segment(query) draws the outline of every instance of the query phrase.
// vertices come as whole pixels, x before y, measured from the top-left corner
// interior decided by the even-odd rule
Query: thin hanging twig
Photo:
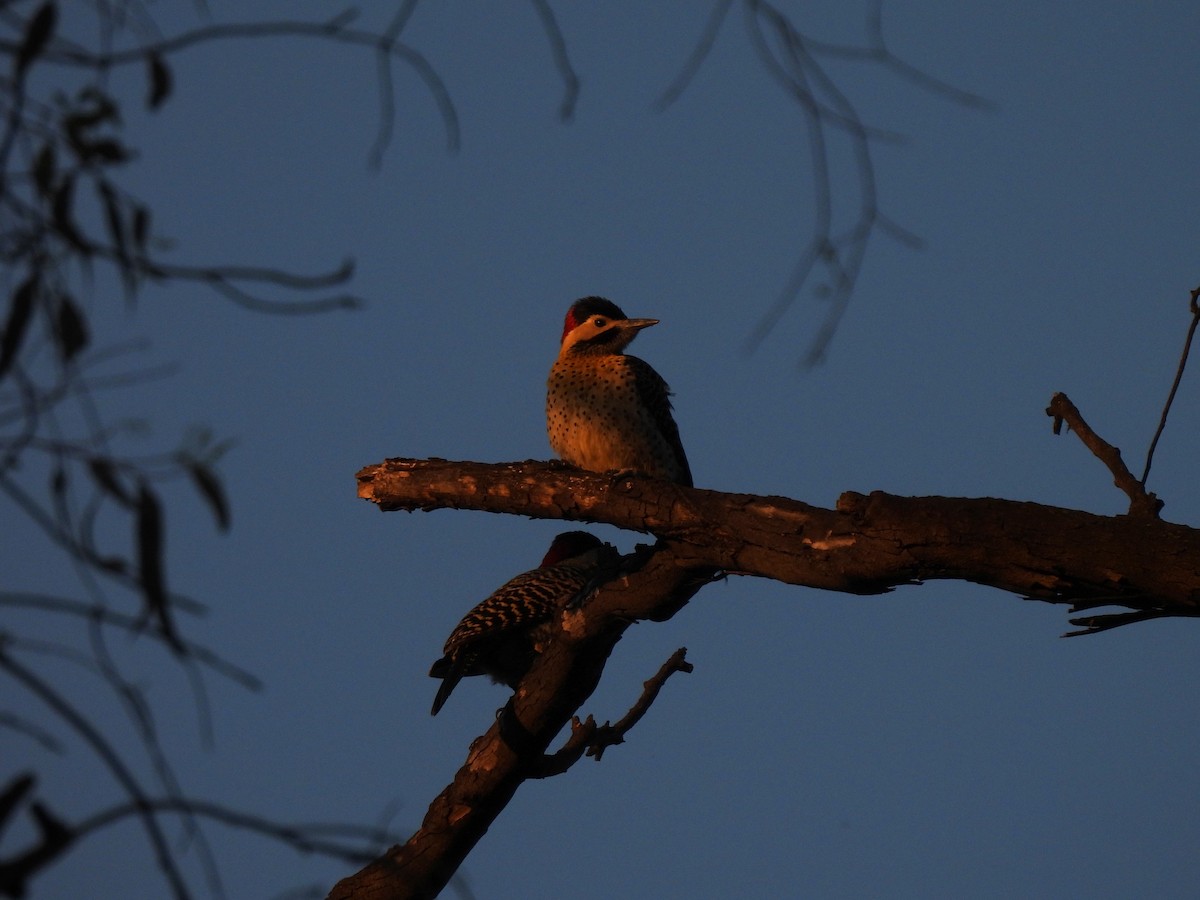
[[[1150,471],[1153,457],[1157,444],[1165,426],[1169,412],[1184,372],[1193,339],[1200,321],[1200,286],[1191,291],[1190,298],[1190,308],[1192,315],[1192,320],[1185,341],[1175,378],[1164,406],[1158,427],[1148,448],[1144,470],[1140,480],[1144,487]]]

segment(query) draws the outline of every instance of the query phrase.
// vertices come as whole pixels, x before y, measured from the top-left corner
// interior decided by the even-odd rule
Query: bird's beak
[[[636,332],[648,327],[658,324],[660,320],[649,318],[639,318],[635,319],[628,319],[622,323],[622,328],[631,331]]]

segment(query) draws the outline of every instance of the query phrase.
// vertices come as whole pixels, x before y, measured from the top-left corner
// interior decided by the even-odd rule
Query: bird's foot
[[[609,485],[610,489],[615,489],[623,482],[633,478],[638,478],[647,477],[644,473],[632,468],[624,468],[616,470],[609,470],[610,481]]]

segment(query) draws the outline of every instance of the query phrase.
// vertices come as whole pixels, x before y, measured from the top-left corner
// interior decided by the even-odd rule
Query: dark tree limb
[[[611,651],[627,627],[635,621],[661,615],[662,607],[680,608],[710,577],[707,569],[696,570],[669,545],[659,545],[653,552],[633,555],[637,568],[606,584],[580,608],[563,613],[562,630],[536,662],[489,730],[471,744],[467,759],[451,783],[432,803],[419,829],[404,845],[393,847],[385,855],[338,883],[328,896],[334,900],[357,898],[428,898],[436,896],[525,780],[546,775],[546,749],[595,689]],[[632,713],[651,701],[644,694]]]
[[[1090,601],[1177,616],[1200,615],[1200,531],[1154,518],[1099,516],[1088,512],[993,498],[903,497],[879,492],[842,494],[836,509],[824,509],[786,498],[708,491],[637,477],[620,480],[542,461],[494,464],[435,460],[393,459],[358,472],[359,495],[386,510],[471,509],[541,518],[591,521],[654,534],[671,543],[673,557],[697,571],[715,569],[852,594],[876,594],[933,579],[962,580],[995,587],[1022,597],[1077,606]]]
[[[699,490],[653,479],[590,473],[555,462],[476,463],[393,458],[358,472],[359,495],[386,510],[470,509],[538,518],[598,522],[656,535],[659,543],[629,556],[621,572],[578,608],[563,612],[561,634],[549,644],[487,733],[473,742],[466,763],[430,807],[421,828],[409,840],[334,887],[332,899],[434,897],[526,779],[559,774],[588,752],[597,757],[639,719],[670,672],[686,668],[680,651],[647,685],[642,698],[617,725],[597,726],[592,716],[582,721],[575,714],[593,691],[615,644],[632,621],[668,619],[720,571],[855,594],[875,594],[931,579],[956,579],[996,587],[1024,598],[1067,604],[1076,612],[1101,606],[1121,606],[1132,612],[1071,620],[1090,632],[1158,616],[1200,616],[1200,531],[1147,516],[1104,517],[1081,511],[991,498],[902,497],[881,493],[843,493],[835,509],[823,509],[786,498]],[[547,755],[548,746],[569,722],[572,732],[560,751]]]

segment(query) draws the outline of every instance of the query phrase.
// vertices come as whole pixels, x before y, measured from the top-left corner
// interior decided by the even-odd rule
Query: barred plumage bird
[[[483,674],[514,689],[527,672],[557,624],[553,617],[585,590],[602,571],[620,558],[617,550],[587,532],[574,531],[558,534],[539,567],[514,577],[467,613],[450,634],[441,657],[430,669],[430,676],[443,679],[433,702],[431,713],[436,716],[461,678]]]
[[[594,472],[636,472],[692,486],[692,475],[673,415],[667,383],[647,362],[622,352],[641,330],[659,322],[651,318],[630,319],[612,301],[592,296],[574,302],[566,315],[559,355],[549,374],[547,394],[547,429],[551,447],[566,462]]]

